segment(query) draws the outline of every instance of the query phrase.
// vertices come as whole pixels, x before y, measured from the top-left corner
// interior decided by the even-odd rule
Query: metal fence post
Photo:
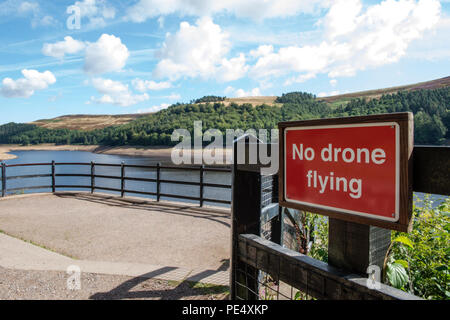
[[[55,170],[55,162],[56,161],[52,160],[51,168],[52,180],[52,193],[55,193],[56,189],[56,185]]]
[[[95,162],[93,161],[91,161],[91,194],[94,193],[95,187]]]
[[[328,261],[330,265],[344,270],[362,275],[367,275],[367,268],[370,266],[379,266],[381,275],[385,256],[391,241],[391,230],[366,225],[329,218],[329,232],[328,255]]]
[[[123,160],[121,163],[121,197],[124,197],[125,183],[125,166]]]
[[[159,203],[160,199],[160,178],[161,164],[159,161],[157,164],[157,191],[156,189],[157,196],[157,200]]]
[[[3,161],[1,165],[2,179],[2,197],[5,197],[6,191],[6,165]]]
[[[203,207],[204,201],[204,184],[203,186],[204,178],[204,165],[201,165],[200,168],[200,207]]]

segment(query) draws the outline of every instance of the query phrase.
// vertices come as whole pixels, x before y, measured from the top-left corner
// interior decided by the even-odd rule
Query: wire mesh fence
[[[271,274],[259,269],[252,267],[245,263],[239,263],[236,269],[236,299],[241,300],[293,300],[300,296],[297,289],[279,280],[279,274]],[[281,239],[281,228],[280,209],[278,205],[278,175],[261,176],[261,203],[260,232],[261,238],[279,243]]]
[[[275,276],[249,266],[248,264],[243,264],[243,269],[237,269],[238,275],[236,284],[238,287],[236,298],[239,300],[294,300],[300,297],[299,290],[281,281]],[[239,282],[239,279],[245,279],[245,283]],[[254,285],[254,284],[256,284],[256,289]]]

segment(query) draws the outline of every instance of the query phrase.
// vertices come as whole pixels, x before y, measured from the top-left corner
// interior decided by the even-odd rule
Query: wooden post
[[[328,261],[330,265],[347,271],[367,276],[367,267],[375,265],[380,268],[380,275],[382,274],[383,262],[391,240],[391,231],[387,229],[340,220],[333,218],[329,218],[329,228]]]
[[[160,178],[161,164],[159,161],[157,164],[157,186],[156,190],[157,196],[157,200],[159,203],[160,199]]]
[[[125,166],[123,161],[122,160],[121,167],[121,197],[124,197],[125,189]]]
[[[200,168],[200,207],[203,207],[204,199],[203,201],[204,188],[203,184],[204,178],[204,165],[201,165]]]
[[[95,162],[93,161],[91,161],[91,194],[93,194],[95,190]]]
[[[1,165],[2,177],[2,197],[5,197],[6,191],[6,165],[3,161]]]
[[[55,193],[56,189],[56,184],[55,167],[55,162],[53,159],[51,166],[52,182],[52,193]]]
[[[231,229],[232,237],[232,247],[230,275],[230,299],[235,301],[238,297],[250,300],[257,299],[257,295],[249,291],[248,288],[255,292],[258,290],[257,275],[257,269],[247,265],[238,259],[238,242],[240,234],[260,234],[261,200],[261,181],[260,166],[254,165],[238,164],[237,146],[241,138],[246,140],[239,143],[245,143],[245,154],[248,154],[249,146],[248,142],[249,138],[244,136],[234,142],[234,158],[232,170],[232,225]],[[246,286],[247,288],[237,285],[237,282]],[[253,274],[253,278],[249,276],[249,274]]]

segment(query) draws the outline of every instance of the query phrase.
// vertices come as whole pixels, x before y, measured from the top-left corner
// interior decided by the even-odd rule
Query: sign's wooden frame
[[[310,120],[301,121],[281,122],[278,124],[279,132],[279,205],[286,207],[324,215],[334,218],[357,223],[375,226],[383,228],[405,232],[411,231],[412,225],[412,189],[413,183],[412,178],[413,162],[412,156],[414,144],[414,129],[413,114],[409,112],[397,113],[339,118]],[[398,123],[400,131],[400,173],[399,190],[400,194],[399,205],[399,218],[397,222],[392,222],[346,213],[336,209],[326,209],[308,205],[291,202],[286,200],[284,189],[285,184],[284,155],[285,145],[284,137],[286,128],[294,127],[356,124],[377,123],[383,123],[386,122],[394,122]]]

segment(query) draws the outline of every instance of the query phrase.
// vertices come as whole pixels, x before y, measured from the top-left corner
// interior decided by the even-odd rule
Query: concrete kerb
[[[201,212],[209,212],[227,215],[230,216],[231,214],[231,209],[216,207],[218,206],[205,205],[201,207],[194,203],[181,202],[164,200],[158,201],[150,199],[144,199],[140,197],[130,196],[122,197],[110,194],[99,192],[95,192],[93,195],[89,192],[71,191],[60,191],[54,193],[50,192],[38,193],[23,194],[17,195],[9,195],[5,197],[0,197],[0,201],[42,196],[51,195],[59,196],[70,195],[74,196],[79,195],[86,195],[95,196],[107,200],[123,201],[132,204],[137,204],[141,205],[146,204],[156,204],[167,207],[180,209],[180,208],[193,210]]]

